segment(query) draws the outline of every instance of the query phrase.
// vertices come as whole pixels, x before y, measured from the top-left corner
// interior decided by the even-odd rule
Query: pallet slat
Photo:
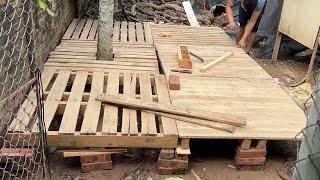
[[[119,35],[120,37],[120,25],[119,21],[116,21],[114,24],[113,40],[115,42],[119,42],[119,37],[120,39]]]
[[[144,29],[145,39],[146,43],[153,43],[152,33],[150,27],[150,23],[146,22],[143,23]]]
[[[88,35],[88,40],[94,40],[96,37],[98,27],[99,23],[99,20],[94,20],[94,21],[90,30],[89,37]]]
[[[22,105],[18,111],[17,115],[11,123],[9,129],[11,131],[22,132],[29,129],[26,129],[30,123],[30,122],[35,114],[36,108],[36,95],[33,88],[33,90],[30,91],[26,100],[24,101]],[[49,71],[44,71],[42,74],[42,83],[43,89],[46,89],[54,75],[55,71],[53,70],[47,70]]]
[[[92,81],[90,95],[87,106],[85,112],[83,121],[80,133],[83,134],[94,134],[96,133],[99,119],[101,106],[101,103],[97,101],[95,99],[97,95],[103,93],[104,77],[104,73],[102,72],[93,72],[92,79]]]
[[[128,26],[127,22],[123,21],[121,23],[121,28],[120,33],[121,31],[121,37],[120,41],[123,42],[127,42],[128,34],[127,35],[128,31],[127,33],[128,29],[127,31],[127,24]]]
[[[129,31],[129,41],[130,43],[134,43],[136,40],[136,36],[135,23],[133,22],[129,22],[128,24],[129,28],[128,33]]]
[[[62,100],[63,93],[65,89],[69,79],[70,75],[71,72],[62,70],[63,71],[60,71],[55,82],[54,83],[47,97],[44,107],[46,109],[44,113],[44,118],[47,131],[48,130],[49,130],[50,125],[55,115],[57,109],[59,105],[61,98]]]
[[[150,113],[142,112],[141,113],[141,122],[142,126],[141,133],[144,134],[153,135],[157,134],[157,131],[155,119],[155,115]],[[142,100],[151,101],[153,100],[152,95],[152,91],[151,87],[150,76],[146,74],[141,74],[140,77],[140,88],[141,98]]]
[[[144,37],[144,33],[142,23],[138,23],[137,21],[136,26],[137,41],[139,43],[144,43],[145,41]]]
[[[135,110],[130,110],[129,113],[129,118],[130,116],[129,123],[129,134],[132,135],[138,135],[138,128],[137,115],[137,111]],[[127,97],[135,98],[136,96],[136,87],[137,79],[136,74],[132,74],[132,76],[129,87],[130,87],[129,92]]]
[[[88,73],[83,71],[80,71],[76,73],[76,75],[68,100],[63,116],[59,130],[60,135],[61,134],[74,134],[76,127],[77,122],[79,115],[80,107],[82,99],[82,95],[84,91],[85,87],[87,81]]]
[[[81,34],[80,39],[81,40],[86,40],[88,38],[91,27],[93,23],[93,20],[92,19],[88,19]]]
[[[102,129],[102,133],[105,134],[115,134],[117,133],[118,115],[118,107],[110,105],[105,105],[104,112]],[[119,73],[115,72],[108,75],[108,80],[106,94],[118,95],[119,89]]]
[[[85,25],[86,19],[81,19],[74,32],[71,38],[72,39],[79,39],[80,35],[84,25]]]
[[[159,103],[165,104],[167,105],[171,105],[170,101],[169,94],[165,77],[158,75],[157,74],[155,78],[155,82],[157,89],[157,94]],[[178,135],[176,121],[170,118],[164,117],[162,115],[161,120],[164,131],[164,134],[167,135]]]
[[[70,25],[69,26],[62,39],[70,39],[74,32],[80,20],[78,19],[74,19]]]

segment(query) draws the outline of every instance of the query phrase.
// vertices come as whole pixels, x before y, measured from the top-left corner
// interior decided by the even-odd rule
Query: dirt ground
[[[113,170],[100,171],[85,173],[81,173],[79,158],[68,158],[64,159],[58,154],[51,155],[50,159],[52,179],[74,180],[87,179],[113,179],[117,180],[126,177],[125,175],[135,170],[134,177],[126,178],[126,180],[163,180],[172,177],[178,177],[187,180],[193,180],[197,178],[190,172],[193,171],[203,180],[219,179],[224,180],[231,180],[235,179],[244,180],[254,180],[258,179],[263,180],[276,179],[280,179],[276,170],[286,168],[292,165],[294,161],[295,151],[294,141],[289,143],[291,143],[290,147],[284,145],[284,142],[268,142],[268,154],[266,166],[263,171],[239,171],[235,169],[233,160],[234,152],[237,142],[228,140],[229,141],[218,140],[214,141],[208,140],[201,140],[197,141],[193,140],[191,143],[191,148],[192,154],[190,158],[189,170],[183,175],[161,176],[157,174],[156,163],[157,150],[141,150],[139,154],[136,158],[125,156],[117,156],[113,157],[114,165]]]

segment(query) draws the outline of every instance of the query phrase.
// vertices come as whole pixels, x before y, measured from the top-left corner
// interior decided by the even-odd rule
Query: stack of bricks
[[[241,144],[241,145],[236,148],[235,165],[241,170],[263,170],[266,160],[266,156],[267,152],[266,147],[266,140],[259,140],[255,143],[250,140],[243,140]]]
[[[158,159],[158,173],[161,175],[183,174],[184,174],[188,168],[188,165],[189,159],[188,155],[181,155],[176,153],[174,149],[161,149]]]
[[[81,156],[81,168],[82,172],[96,171],[99,170],[111,170],[112,168],[112,164],[111,153],[107,153],[109,154],[104,154],[85,156]]]

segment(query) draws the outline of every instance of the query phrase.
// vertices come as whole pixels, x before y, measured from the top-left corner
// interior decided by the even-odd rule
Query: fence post
[[[98,43],[98,55],[97,53],[98,60],[109,60],[109,61],[113,60],[113,47],[112,43],[113,27],[113,18],[114,4],[114,0],[100,0],[99,9],[99,22]]]

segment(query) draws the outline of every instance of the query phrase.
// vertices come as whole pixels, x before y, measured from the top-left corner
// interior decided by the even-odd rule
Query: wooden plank
[[[182,116],[172,115],[174,114],[169,114],[153,111],[145,111],[152,113],[162,116],[161,118],[164,132],[167,131],[168,133],[168,129],[170,128],[172,129],[174,128],[169,126],[166,127],[165,126],[172,123],[169,122],[175,122],[175,120],[183,122],[186,122],[193,125],[196,125],[209,128],[225,131],[231,133],[232,133],[235,131],[235,127],[232,125],[225,124],[216,122],[203,120],[199,119],[186,117]],[[169,135],[176,135],[172,133],[170,134],[166,134]]]
[[[224,60],[228,58],[233,55],[233,52],[228,52],[226,53],[220,57],[205,65],[200,68],[201,73],[202,72],[206,72],[207,71],[215,65]]]
[[[277,33],[275,42],[272,55],[272,62],[273,60],[276,64],[277,61],[280,48],[282,37],[282,33],[278,31]]]
[[[94,21],[91,28],[88,38],[88,40],[92,40],[96,39],[97,30],[98,28],[99,20],[94,20]]]
[[[132,43],[136,42],[136,36],[135,23],[134,22],[130,22],[128,23],[129,29],[128,28],[129,36],[129,42]]]
[[[10,125],[9,130],[22,132],[29,129],[26,129],[31,122],[30,122],[35,114],[36,112],[36,104],[37,106],[36,100],[37,102],[36,96],[35,89],[32,89],[29,93],[26,100],[23,102],[22,106],[18,110],[16,118],[12,121]],[[55,71],[56,70],[48,70],[43,72],[41,76],[42,84],[43,89],[46,90],[50,82],[54,75]]]
[[[59,130],[60,135],[61,134],[74,134],[79,116],[80,106],[82,99],[82,95],[84,91],[87,80],[88,74],[88,72],[81,71],[77,71],[79,72],[76,72],[76,75],[68,100],[63,116]]]
[[[118,117],[118,108],[117,106],[109,105],[105,105],[103,118],[102,131],[103,134],[115,134],[117,133]],[[119,73],[117,72],[113,72],[115,73],[109,73],[108,76],[108,80],[106,93],[112,95],[118,95],[119,91]]]
[[[120,22],[119,21],[115,21],[114,25],[113,40],[115,42],[119,42],[120,36],[119,38],[120,34]]]
[[[182,3],[186,13],[190,26],[195,27],[200,27],[199,23],[193,11],[190,1],[183,1]]]
[[[159,103],[171,106],[170,97],[169,99],[169,94],[165,77],[162,75],[156,75],[155,77],[155,81],[157,93],[157,95]],[[162,124],[164,133],[166,135],[178,135],[177,126],[175,120],[172,119],[167,117],[162,116],[161,119]]]
[[[85,111],[82,125],[80,134],[95,134],[97,129],[101,108],[101,102],[96,101],[95,99],[97,95],[103,93],[104,77],[104,72],[93,72],[92,79],[92,81],[90,95],[87,106]]]
[[[48,132],[47,137],[48,146],[59,147],[72,147],[76,146],[78,148],[85,147],[83,148],[92,147],[118,147],[116,148],[122,147],[151,148],[176,148],[178,143],[178,137],[174,136],[166,136],[168,137],[160,136],[118,136],[102,135],[99,133],[96,135],[66,135],[62,136],[55,132]],[[20,138],[19,135],[10,133],[5,138],[13,142],[17,142]],[[39,142],[39,138],[35,136],[30,135],[26,135],[25,138],[33,142],[37,143]]]
[[[71,38],[72,39],[79,39],[81,32],[86,21],[86,19],[81,19],[74,32]]]
[[[155,115],[150,113],[142,112],[141,113],[141,133],[144,135],[148,134],[149,135],[156,135],[157,133],[156,123],[155,119]],[[141,100],[146,101],[151,101],[153,100],[152,95],[152,93],[150,75],[148,74],[142,73],[144,74],[140,74],[140,86]]]
[[[127,23],[126,21],[122,21],[121,24],[121,31],[120,29],[121,36],[120,34],[121,37],[120,42],[127,42],[128,40],[127,41],[128,36]]]
[[[136,22],[136,30],[137,38],[137,42],[142,43],[146,42],[145,41],[144,37],[144,33],[142,23]]]
[[[70,73],[72,72],[63,70],[61,71],[60,71],[48,95],[44,105],[44,110],[45,108],[44,115],[44,119],[46,127],[47,132],[48,131],[51,123],[55,115],[57,109],[61,100],[69,79],[70,75]]]
[[[69,26],[62,39],[70,39],[74,32],[80,20],[78,19],[74,19],[70,25]]]
[[[81,40],[86,40],[88,38],[91,27],[93,23],[93,20],[92,19],[88,19],[81,34],[80,39]]]
[[[93,150],[89,149],[69,150],[59,150],[55,153],[63,153],[63,156],[64,158],[69,157],[86,156],[100,155],[109,154],[116,154],[123,153],[127,152],[127,149],[123,148],[114,148],[112,149],[91,149]]]
[[[129,134],[132,135],[138,135],[138,128],[137,115],[137,111],[135,110],[130,109],[129,114],[130,119],[129,120]],[[136,83],[137,78],[136,74],[132,74],[131,80],[130,81],[130,85],[129,96],[126,96],[132,98],[136,98]]]
[[[103,95],[99,95],[96,99],[99,101],[106,103],[114,104],[125,107],[135,109],[139,109],[155,111],[183,116],[201,119],[211,121],[234,125],[237,126],[245,126],[246,124],[245,118],[241,116],[234,115],[230,114],[222,113],[207,111],[199,109],[184,108],[164,105],[159,103],[148,100],[127,99],[120,97],[113,96],[105,94],[101,94]]]
[[[144,22],[143,24],[144,28],[144,32],[146,43],[153,43],[152,33],[150,28],[150,24],[148,22]]]
[[[127,108],[123,108],[122,119],[122,121],[121,134],[125,135],[129,134],[130,122],[130,112],[131,110]],[[124,73],[123,86],[123,96],[126,97],[132,98],[131,93],[132,95],[132,89],[131,85],[132,79],[132,74],[128,73]],[[134,96],[133,98],[135,98]],[[134,111],[133,109],[132,111]]]

